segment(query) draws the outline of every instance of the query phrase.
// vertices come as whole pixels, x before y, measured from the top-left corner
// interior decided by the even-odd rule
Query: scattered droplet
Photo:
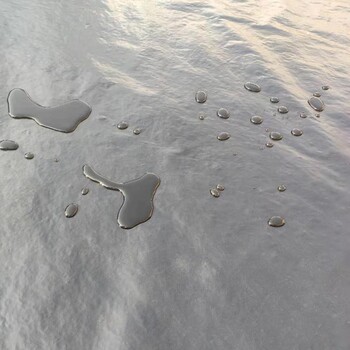
[[[59,162],[59,159],[58,158],[54,158],[54,162]]]
[[[313,96],[317,97],[321,97],[321,93],[320,92],[316,92],[312,94],[314,95]]]
[[[84,195],[88,194],[89,192],[89,188],[85,187],[81,190],[81,194]]]
[[[268,222],[268,225],[274,227],[280,227],[284,225],[285,223],[285,219],[279,216],[274,216],[270,218]]]
[[[275,145],[271,142],[269,141],[267,142],[266,142],[265,146],[269,148],[271,148]]]
[[[289,112],[287,107],[283,106],[279,106],[281,107],[278,107],[278,112],[282,114],[285,114]]]
[[[15,141],[9,140],[3,140],[1,141],[0,142],[0,150],[6,151],[11,150],[17,150],[19,146]]]
[[[204,120],[205,119],[205,115],[204,114],[200,114],[198,118],[201,120]]]
[[[269,137],[273,140],[278,141],[282,139],[283,137],[281,133],[277,132],[271,132],[269,135]]]
[[[75,216],[78,210],[78,205],[73,203],[72,203],[68,205],[65,210],[65,215],[67,218],[71,218]]]
[[[322,85],[322,90],[328,90],[331,88],[327,85],[323,86]]]
[[[320,118],[320,114],[315,114],[315,117]]]
[[[220,191],[214,188],[212,189],[210,189],[210,193],[212,196],[216,198],[220,197]]]
[[[260,86],[256,84],[251,82],[248,82],[244,84],[244,86],[248,91],[255,92],[259,92],[261,91],[261,87]]]
[[[26,152],[28,153],[25,153],[24,157],[26,157],[24,158],[30,160],[34,158],[34,154],[30,152]]]
[[[313,96],[308,101],[309,105],[315,110],[319,112],[323,111],[325,107],[323,102],[322,100],[318,98]]]
[[[128,128],[129,124],[127,122],[123,121],[121,122],[117,125],[117,127],[118,129],[123,130]]]
[[[271,129],[267,128],[266,127],[265,132],[269,132],[270,130]]]
[[[79,100],[73,100],[59,106],[51,107],[44,107],[34,102],[24,90],[16,88],[11,91],[8,96],[8,112],[10,116],[17,119],[24,118],[32,119],[38,124],[42,126],[56,131],[68,133],[73,132],[81,122],[88,118],[91,112],[91,107],[85,103]]]
[[[270,100],[271,103],[277,103],[281,100],[277,97],[271,97]]]
[[[230,116],[230,114],[227,109],[223,108],[220,108],[217,112],[217,116],[223,119],[228,119]]]
[[[221,141],[227,140],[232,136],[229,133],[225,132],[221,132],[217,137],[217,139]]]
[[[307,118],[307,113],[303,112],[300,113],[300,118]]]
[[[278,187],[278,191],[283,192],[286,190],[286,186],[284,185],[279,185]]]
[[[205,103],[207,99],[207,93],[203,91],[198,91],[195,96],[195,98],[196,102],[201,103]]]
[[[139,128],[135,128],[133,131],[133,132],[135,135],[139,135],[141,133],[141,129]]]
[[[295,136],[300,136],[304,133],[303,132],[302,130],[297,128],[293,128],[291,131],[291,134]]]
[[[111,190],[120,191],[124,198],[124,200],[119,210],[117,219],[118,223],[121,228],[130,229],[150,219],[153,213],[153,199],[157,189],[160,185],[160,181],[159,177],[151,173],[147,173],[139,178],[123,183],[116,183],[109,180],[95,172],[90,166],[84,164],[83,171],[84,175],[91,180],[98,183],[104,187]]]
[[[252,116],[250,120],[252,122],[250,123],[257,124],[261,124],[263,122],[263,118],[260,116]]]
[[[216,189],[220,191],[224,191],[225,187],[223,185],[219,184],[216,186]]]

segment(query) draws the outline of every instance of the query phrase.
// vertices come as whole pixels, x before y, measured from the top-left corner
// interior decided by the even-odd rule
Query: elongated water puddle
[[[89,179],[100,184],[104,187],[111,190],[120,191],[124,198],[123,203],[118,213],[117,220],[120,227],[126,229],[130,229],[150,219],[153,213],[154,206],[153,205],[153,199],[156,191],[160,184],[160,178],[152,173],[147,173],[137,179],[124,183],[119,183],[113,182],[98,174],[88,165],[83,165],[83,174]]]

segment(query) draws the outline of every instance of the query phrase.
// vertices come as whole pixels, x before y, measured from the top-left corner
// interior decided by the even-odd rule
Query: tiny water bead
[[[28,153],[25,153],[24,157],[26,157],[24,158],[30,160],[34,158],[34,154],[30,152],[26,152]]]
[[[315,110],[319,112],[323,111],[325,107],[323,101],[317,97],[313,96],[308,101],[309,105]]]
[[[303,112],[300,113],[300,118],[307,118],[307,113]]]
[[[216,186],[216,189],[219,191],[224,191],[225,187],[223,185],[219,184]]]
[[[195,96],[195,98],[196,102],[201,103],[205,103],[207,99],[207,93],[203,91],[198,91]]]
[[[67,218],[71,218],[75,216],[78,211],[78,205],[74,203],[72,203],[68,205],[65,210],[65,215]]]
[[[11,150],[17,150],[19,146],[15,141],[9,140],[3,140],[1,141],[0,142],[0,150],[6,151]]]
[[[220,191],[218,189],[212,188],[214,189],[210,189],[210,193],[213,197],[217,198],[220,197]]]
[[[274,227],[280,227],[285,225],[285,219],[279,216],[275,216],[271,217],[268,221],[268,225]]]
[[[252,122],[250,123],[257,124],[261,124],[263,122],[263,118],[260,116],[252,116],[250,120]]]
[[[84,195],[88,194],[89,192],[89,188],[85,187],[81,190],[81,194]]]
[[[118,129],[123,130],[127,129],[129,125],[128,124],[127,122],[123,121],[121,122],[117,125],[117,127]]]
[[[280,101],[278,97],[271,97],[270,100],[271,103],[278,103]]]
[[[133,130],[133,134],[135,135],[139,135],[141,133],[141,129],[140,128],[136,128]]]
[[[223,141],[227,140],[232,136],[229,133],[225,132],[221,132],[217,137],[218,140]]]
[[[289,112],[288,108],[284,106],[280,106],[279,108],[278,106],[278,112],[282,114],[285,114]]]
[[[322,90],[328,90],[331,88],[327,85],[323,85],[325,86],[322,86]]]
[[[261,91],[261,87],[260,86],[256,84],[251,82],[248,82],[244,84],[245,89],[249,90],[247,91],[255,92],[259,92]]]
[[[276,132],[271,132],[269,135],[269,136],[272,140],[277,141],[281,140],[283,137],[281,133],[274,131]]]
[[[198,118],[200,119],[198,120],[204,120],[205,119],[205,115],[201,114],[200,114]]]
[[[320,92],[316,92],[312,94],[314,95],[313,96],[317,97],[321,97],[321,93]]]
[[[285,189],[287,189],[285,185],[279,185],[278,187],[278,191],[283,192],[287,190]]]
[[[295,136],[300,136],[304,133],[303,132],[302,130],[297,128],[293,128],[291,131],[291,134]]]
[[[217,116],[223,119],[228,119],[230,116],[230,114],[227,109],[223,108],[220,108],[217,112]]]
[[[269,148],[271,148],[275,145],[271,142],[266,142],[265,146]]]

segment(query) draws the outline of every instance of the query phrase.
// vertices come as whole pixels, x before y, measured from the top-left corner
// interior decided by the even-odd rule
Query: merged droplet
[[[68,205],[65,210],[65,215],[67,218],[71,218],[75,216],[78,211],[78,205],[74,203],[72,203]]]
[[[323,86],[322,85],[322,90],[328,90],[331,88],[327,85]]]
[[[312,94],[314,95],[313,96],[317,97],[321,97],[321,93],[320,92],[316,92]]]
[[[308,101],[309,105],[315,110],[319,112],[323,111],[325,107],[323,102],[320,98],[313,96]]]
[[[286,186],[284,185],[279,185],[278,187],[278,191],[283,192],[286,190]]]
[[[291,131],[291,134],[295,136],[300,136],[304,133],[303,132],[302,130],[297,128],[293,128]]]
[[[284,106],[280,106],[279,108],[278,106],[278,112],[282,114],[285,114],[289,112],[288,108]]]
[[[268,225],[274,227],[280,227],[284,225],[285,225],[285,219],[279,216],[275,216],[271,217],[268,221]]]
[[[220,197],[220,191],[214,188],[212,189],[210,189],[210,193],[212,196],[216,198]]]
[[[219,184],[216,186],[216,189],[219,191],[224,191],[225,187],[223,185]]]
[[[223,141],[227,140],[232,136],[229,133],[225,132],[221,132],[217,137],[218,140]]]
[[[255,92],[259,92],[261,91],[261,87],[260,86],[256,84],[251,82],[248,82],[244,84],[244,86],[248,91]]]
[[[123,130],[128,128],[129,124],[127,122],[123,121],[121,122],[117,125],[117,127],[118,129]]]
[[[136,128],[133,130],[133,134],[138,135],[141,133],[141,129],[140,128]]]
[[[263,122],[263,118],[260,116],[252,116],[250,120],[252,122],[250,123],[257,124],[261,124]]]
[[[24,158],[30,160],[34,158],[34,154],[30,152],[26,152],[28,153],[25,153],[24,157],[26,157]]]
[[[270,100],[271,103],[277,103],[281,100],[277,97],[271,97]]]
[[[281,133],[274,131],[276,132],[271,132],[269,135],[269,136],[272,140],[277,141],[281,140],[283,137]]]
[[[195,96],[195,98],[196,102],[201,103],[205,103],[207,99],[207,93],[203,91],[198,91]]]
[[[228,119],[230,116],[230,114],[227,109],[223,108],[220,108],[217,112],[217,116],[223,119]]]
[[[0,142],[0,150],[6,151],[11,150],[17,150],[19,146],[15,141],[9,140],[3,140],[1,141]]]
[[[302,112],[300,114],[300,118],[307,118],[308,115],[306,114],[308,113]]]
[[[266,142],[265,146],[269,148],[271,148],[275,145],[271,142],[269,141],[267,142]]]
[[[89,188],[85,187],[81,190],[81,194],[83,195],[87,195],[89,192]]]

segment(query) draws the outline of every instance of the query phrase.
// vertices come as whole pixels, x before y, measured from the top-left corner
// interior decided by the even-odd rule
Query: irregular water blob
[[[300,118],[307,118],[307,113],[303,112],[300,113]]]
[[[138,135],[141,133],[141,129],[140,128],[136,128],[133,130],[133,134]]]
[[[281,140],[283,137],[281,133],[274,131],[276,132],[271,132],[269,135],[269,136],[272,140],[277,141]]]
[[[248,82],[244,84],[245,89],[249,90],[247,91],[255,92],[259,92],[261,91],[261,87],[260,86],[256,84],[251,82]]]
[[[116,183],[109,180],[95,172],[89,165],[83,165],[83,174],[91,180],[98,183],[104,187],[111,190],[120,191],[122,194],[124,199],[117,216],[117,220],[120,227],[126,229],[130,229],[150,219],[153,213],[153,199],[157,189],[160,184],[160,178],[154,174],[150,173],[145,174],[139,178],[123,183]]]
[[[271,142],[269,141],[267,142],[266,142],[265,146],[269,148],[271,148],[275,145]]]
[[[316,92],[312,94],[314,95],[313,96],[317,97],[321,97],[321,93],[320,92]]]
[[[251,123],[256,124],[261,124],[263,122],[263,118],[260,116],[252,116],[250,119]]]
[[[207,99],[207,93],[203,91],[198,91],[195,96],[195,98],[196,102],[201,103],[205,103]]]
[[[285,225],[285,219],[279,216],[275,216],[271,217],[268,221],[268,225],[274,227],[280,227],[284,225]]]
[[[308,101],[309,105],[315,110],[319,112],[323,111],[325,107],[323,102],[322,100],[318,98],[313,96]]]
[[[71,218],[75,216],[78,211],[78,205],[74,203],[72,203],[68,205],[65,210],[65,215],[67,218]]]
[[[87,195],[89,192],[89,188],[85,187],[81,190],[81,194],[83,195]]]
[[[26,152],[28,153],[25,153],[24,157],[26,157],[24,158],[30,160],[34,158],[34,154],[30,152]]]
[[[210,188],[210,193],[213,197],[217,198],[220,197],[220,191],[215,188],[211,189]]]
[[[129,124],[127,122],[123,121],[119,123],[118,122],[117,128],[121,130],[124,130],[128,128]]]
[[[225,187],[223,185],[219,184],[216,186],[216,189],[219,191],[224,191]]]
[[[73,132],[81,122],[88,118],[91,112],[91,107],[85,103],[79,100],[73,100],[59,106],[51,107],[45,107],[40,105],[33,101],[27,93],[22,89],[15,88],[9,93],[7,101],[8,103],[8,112],[10,116],[17,119],[26,118],[32,119],[39,125],[56,131],[68,133]]]
[[[322,90],[328,90],[331,88],[327,85],[323,86],[322,85]]]
[[[218,140],[223,141],[227,140],[232,136],[229,133],[225,132],[221,132],[217,137]]]
[[[9,140],[3,140],[1,141],[0,142],[0,150],[6,151],[11,150],[17,150],[19,146],[15,141]]]
[[[279,106],[281,107],[278,107],[278,112],[282,114],[285,114],[289,112],[287,107],[283,106]]]
[[[280,101],[278,97],[271,97],[270,100],[271,103],[278,103]]]
[[[286,186],[284,185],[279,185],[278,187],[278,191],[283,192],[286,190]]]
[[[300,136],[304,133],[303,132],[302,130],[297,128],[293,128],[291,131],[291,134],[295,136]]]
[[[223,108],[220,108],[217,112],[217,116],[223,119],[228,119],[230,116],[230,114],[227,109]]]

